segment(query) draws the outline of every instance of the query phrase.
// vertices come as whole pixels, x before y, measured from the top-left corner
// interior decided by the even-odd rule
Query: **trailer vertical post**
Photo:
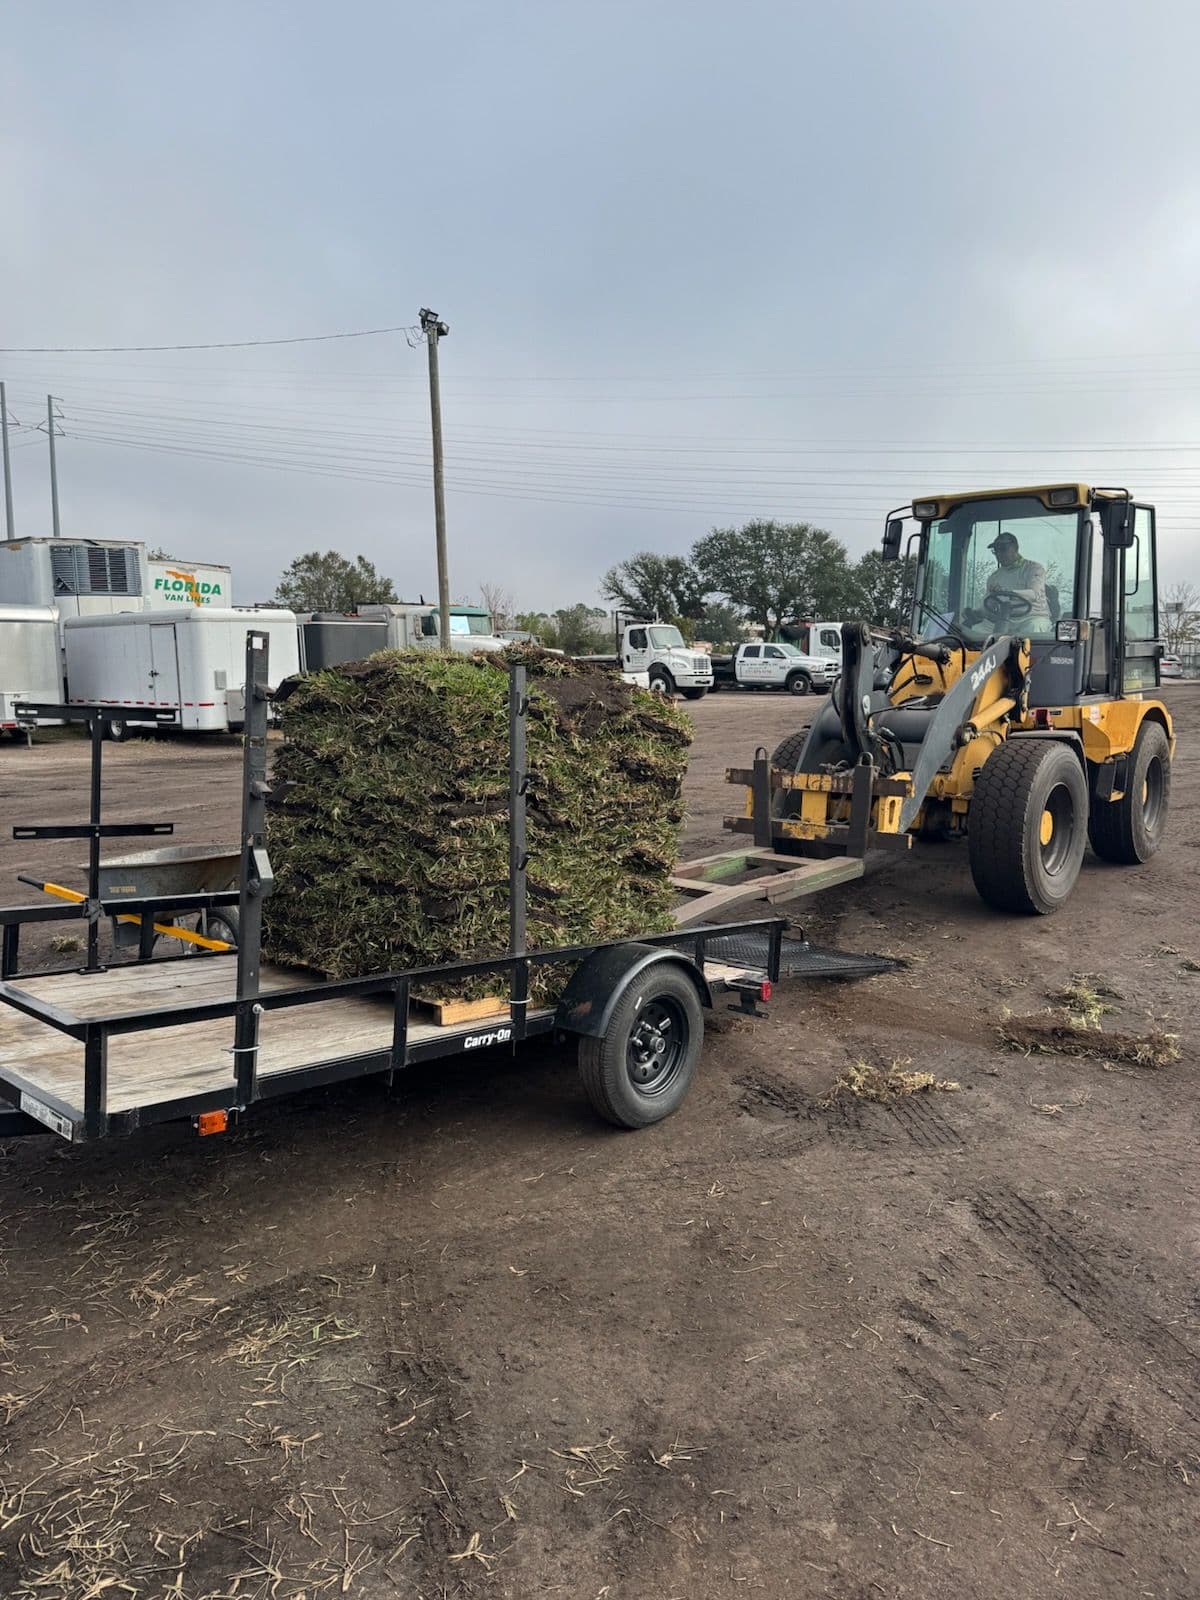
[[[259,995],[263,899],[273,885],[266,849],[266,800],[268,791],[266,761],[269,636],[263,631],[247,633],[243,754],[243,794],[239,881],[239,931],[237,955],[237,1010],[235,1020],[234,1057],[239,1103],[245,1107],[255,1098],[260,1009],[257,1003]]]
[[[87,723],[90,739],[90,780],[88,892],[87,972],[99,971],[99,924],[102,782],[102,764],[104,717],[100,709],[91,709]]]
[[[107,1034],[102,1024],[88,1027],[84,1041],[84,1123],[88,1138],[103,1134],[107,1113]]]
[[[526,667],[514,663],[510,666],[509,689],[509,954],[515,957],[525,957],[527,940],[527,716],[528,704]],[[510,997],[515,1041],[525,1037],[528,1005],[528,963],[521,959],[513,967]]]

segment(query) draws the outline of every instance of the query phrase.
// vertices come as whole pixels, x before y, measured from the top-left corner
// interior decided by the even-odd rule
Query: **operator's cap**
[[[1009,531],[1002,531],[988,546],[989,550],[996,551],[999,546],[1003,544],[1008,543],[1016,547],[1018,546],[1018,540],[1016,535]]]

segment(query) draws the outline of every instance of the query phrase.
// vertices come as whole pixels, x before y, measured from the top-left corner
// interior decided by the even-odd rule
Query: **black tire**
[[[114,742],[124,742],[133,737],[133,731],[127,721],[118,718],[106,721],[105,730],[108,738]]]
[[[1088,789],[1081,759],[1067,743],[1017,739],[1001,745],[986,761],[976,780],[968,816],[968,839],[971,874],[981,898],[996,909],[1027,914],[1051,914],[1066,901],[1077,880],[1087,839]]]
[[[672,696],[676,693],[676,688],[673,678],[670,673],[661,667],[655,667],[649,670],[649,687],[651,692]]]
[[[808,730],[806,729],[788,736],[776,747],[771,757],[771,766],[790,772],[794,772],[808,737]]]
[[[230,907],[212,911],[207,914],[207,937],[222,940],[237,948],[239,935],[239,924],[237,908]]]
[[[595,1112],[618,1127],[636,1130],[672,1115],[686,1096],[702,1049],[704,1017],[694,982],[677,967],[659,963],[633,980],[619,1000],[604,1038],[582,1038],[579,1047],[579,1066],[584,1089]]]
[[[1093,799],[1089,822],[1089,836],[1094,853],[1105,861],[1123,865],[1135,865],[1149,860],[1159,848],[1166,828],[1171,784],[1171,765],[1169,740],[1163,727],[1157,721],[1144,721],[1135,742],[1127,787],[1122,798],[1116,801]]]
[[[692,701],[701,700],[708,692],[707,687],[694,687],[682,691],[685,699]]]
[[[812,690],[812,680],[806,672],[797,672],[792,674],[787,678],[785,687],[788,693],[799,696],[808,695]]]

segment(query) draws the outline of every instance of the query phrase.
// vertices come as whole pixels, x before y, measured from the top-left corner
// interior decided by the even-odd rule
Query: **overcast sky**
[[[711,527],[766,514],[830,527],[857,554],[877,539],[886,510],[930,489],[1066,478],[1125,484],[1158,504],[1165,576],[1200,580],[1195,531],[1200,504],[1200,94],[1200,12],[1165,3],[771,3],[364,3],[81,3],[6,5],[0,57],[0,346],[158,345],[272,339],[408,324],[428,304],[451,324],[441,351],[454,595],[500,581],[531,609],[595,598],[603,569],[640,548],[682,552]],[[392,336],[204,353],[0,356],[13,413],[17,535],[50,532],[45,436],[31,431],[51,390],[61,401],[60,481],[63,533],[161,543],[181,557],[232,562],[238,599],[268,598],[285,563],[314,546],[365,553],[410,594],[435,592],[425,353]]]

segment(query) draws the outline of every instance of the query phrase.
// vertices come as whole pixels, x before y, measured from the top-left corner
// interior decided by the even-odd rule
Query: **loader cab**
[[[1154,513],[1152,507],[1133,504],[1124,490],[1092,490],[1082,485],[1053,486],[913,502],[913,513],[920,526],[911,628],[917,637],[944,637],[976,650],[999,634],[1028,639],[1031,645],[1030,706],[1059,706],[1092,697],[1109,698],[1155,686],[1158,681],[1157,600]]]

